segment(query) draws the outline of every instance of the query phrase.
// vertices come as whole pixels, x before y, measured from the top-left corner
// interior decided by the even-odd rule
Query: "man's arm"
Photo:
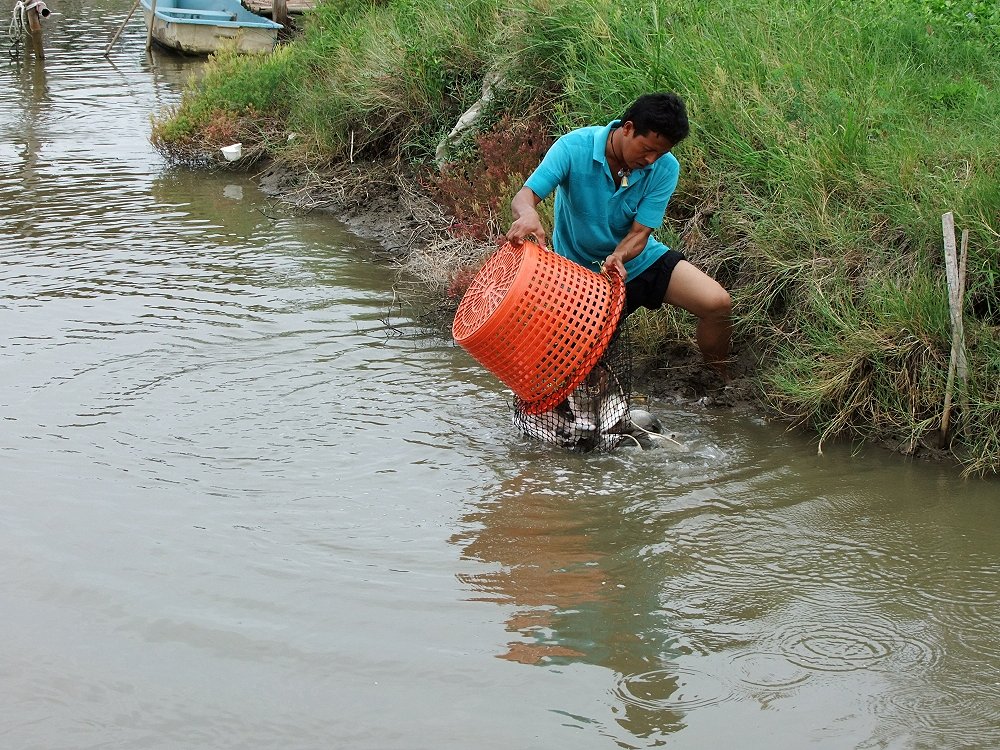
[[[510,229],[506,234],[507,239],[518,244],[532,234],[540,245],[545,246],[547,241],[547,235],[536,209],[537,204],[546,198],[556,190],[557,186],[563,183],[569,172],[571,161],[570,149],[565,136],[556,141],[544,156],[541,162],[511,202],[513,222]]]
[[[654,229],[633,221],[631,229],[619,243],[611,255],[606,258],[603,265],[603,270],[608,271],[614,269],[620,274],[623,281],[628,279],[624,263],[638,256],[645,248],[648,240]]]
[[[509,230],[506,234],[506,238],[519,245],[528,236],[533,235],[538,244],[544,247],[546,243],[546,234],[536,207],[541,200],[531,189],[525,185],[515,196],[511,203],[512,215],[514,220]]]

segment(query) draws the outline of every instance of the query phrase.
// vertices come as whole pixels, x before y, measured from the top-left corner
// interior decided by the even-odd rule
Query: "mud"
[[[302,210],[330,212],[358,236],[374,239],[394,262],[402,264],[414,249],[436,243],[447,234],[447,223],[440,209],[429,199],[421,196],[415,177],[385,165],[366,163],[343,164],[323,171],[300,172],[278,165],[270,165],[257,176],[260,188],[267,195],[291,203]]]

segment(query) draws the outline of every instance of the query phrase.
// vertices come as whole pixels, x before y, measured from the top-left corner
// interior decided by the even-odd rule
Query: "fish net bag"
[[[626,325],[622,320],[604,353],[580,384],[563,400],[550,410],[529,414],[528,403],[518,398],[513,401],[513,423],[518,430],[532,438],[580,452],[600,451],[607,452],[614,450],[625,440],[629,440],[628,430],[630,423],[630,398],[632,383],[632,365],[631,348]]]

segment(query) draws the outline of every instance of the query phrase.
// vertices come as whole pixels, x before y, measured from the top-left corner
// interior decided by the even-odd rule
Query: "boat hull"
[[[209,55],[224,47],[234,47],[238,52],[249,54],[266,54],[272,51],[277,41],[277,29],[247,27],[232,25],[195,24],[167,21],[158,16],[154,19],[151,12],[144,8],[144,17],[148,30],[152,22],[152,37],[160,46],[189,55]]]

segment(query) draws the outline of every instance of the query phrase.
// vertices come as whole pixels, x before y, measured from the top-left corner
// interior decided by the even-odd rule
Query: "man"
[[[557,188],[552,241],[554,251],[592,270],[616,270],[626,281],[626,315],[641,307],[658,310],[665,302],[684,309],[699,317],[696,336],[702,354],[726,379],[731,332],[731,299],[722,285],[684,259],[683,254],[667,247],[652,237],[653,230],[661,225],[666,208],[678,181],[679,163],[669,151],[690,133],[684,102],[673,93],[656,93],[640,96],[619,119],[606,125],[576,129],[557,140],[511,203],[514,221],[505,237],[516,244],[533,235],[538,243],[545,246],[546,234],[535,206]]]

